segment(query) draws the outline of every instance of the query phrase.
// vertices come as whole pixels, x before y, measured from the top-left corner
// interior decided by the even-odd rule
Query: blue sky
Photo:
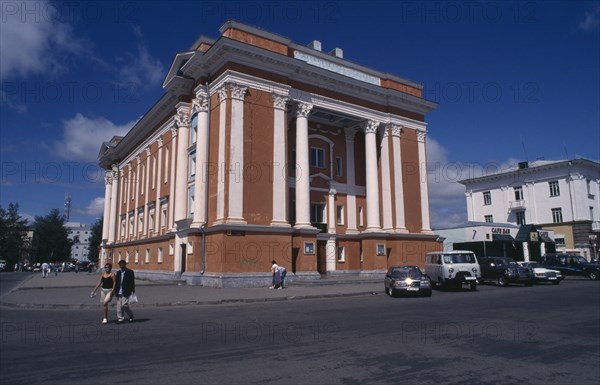
[[[511,2],[463,1],[368,1],[278,2],[274,1],[92,2],[1,1],[0,40],[0,205],[19,202],[21,214],[28,218],[47,214],[53,207],[62,210],[66,193],[72,197],[71,221],[90,223],[102,216],[104,187],[103,172],[95,164],[101,142],[125,133],[163,94],[161,84],[175,54],[187,50],[200,34],[218,38],[218,28],[228,19],[236,19],[279,34],[303,45],[318,39],[326,51],[342,47],[345,59],[424,84],[424,96],[440,104],[427,118],[431,219],[434,229],[466,221],[464,186],[455,182],[485,169],[504,168],[523,160],[571,158],[577,156],[600,160],[600,1],[517,1]]]

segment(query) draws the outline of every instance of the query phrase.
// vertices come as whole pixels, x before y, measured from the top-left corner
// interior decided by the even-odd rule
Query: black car
[[[565,254],[557,253],[555,254],[547,254],[540,259],[540,264],[546,268],[560,271],[564,275],[575,275],[588,277],[589,279],[596,280],[600,280],[600,264],[596,263],[589,263],[586,259],[579,255],[573,254]]]
[[[384,280],[385,292],[392,297],[394,297],[399,294],[408,295],[426,296],[430,297],[432,294],[431,284],[428,276],[427,276],[416,266],[393,266],[388,269]]]
[[[510,283],[519,283],[530,287],[533,283],[533,275],[532,270],[526,267],[519,266],[513,259],[506,257],[481,257],[483,258],[478,258],[481,269],[481,280],[485,282],[493,282],[501,286],[506,286]]]

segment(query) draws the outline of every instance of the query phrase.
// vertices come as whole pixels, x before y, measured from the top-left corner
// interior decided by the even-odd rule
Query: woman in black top
[[[96,291],[101,285],[102,287],[101,296],[100,300],[103,307],[103,313],[104,317],[102,323],[105,324],[108,322],[108,303],[111,301],[116,283],[115,275],[112,271],[112,263],[106,263],[104,270],[102,273],[98,282],[90,295],[95,296]]]

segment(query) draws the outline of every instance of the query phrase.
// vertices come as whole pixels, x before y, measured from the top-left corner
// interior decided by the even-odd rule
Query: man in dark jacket
[[[130,308],[129,303],[130,296],[135,292],[135,278],[134,271],[126,267],[127,263],[124,259],[118,262],[120,269],[116,274],[116,283],[114,291],[117,297],[117,322],[120,323],[124,322],[123,311],[129,316],[129,322],[134,322],[134,315]]]

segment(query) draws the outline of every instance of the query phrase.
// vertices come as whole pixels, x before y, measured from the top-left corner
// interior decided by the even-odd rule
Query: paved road
[[[132,324],[99,326],[99,310],[32,310],[2,309],[1,331],[0,383],[5,384],[97,384],[101,383],[186,384],[206,383],[223,384],[341,383],[346,384],[412,383],[549,384],[598,384],[600,379],[600,286],[598,282],[570,278],[558,286],[508,287],[483,286],[476,292],[434,292],[432,298],[390,298],[382,293],[368,296],[290,301],[136,309],[137,321]]]

